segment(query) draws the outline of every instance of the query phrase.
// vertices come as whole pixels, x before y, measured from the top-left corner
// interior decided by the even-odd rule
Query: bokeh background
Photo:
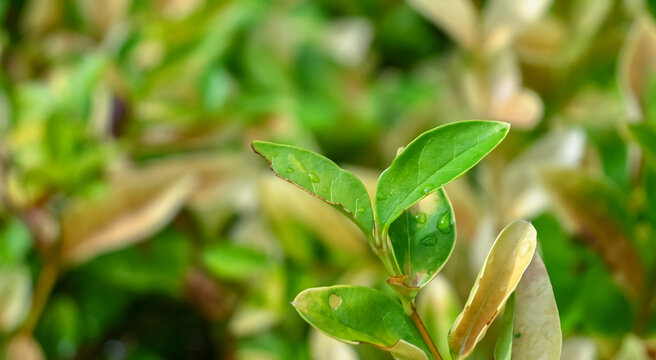
[[[495,235],[509,222],[521,218],[533,221],[558,304],[564,337],[563,360],[639,360],[656,358],[656,79],[656,2],[636,0],[313,0],[2,0],[0,6],[0,353],[7,359],[385,359],[388,355],[372,347],[343,345],[309,328],[289,303],[303,288],[339,284],[361,284],[387,291],[384,271],[355,227],[329,207],[273,176],[248,144],[256,138],[314,149],[355,172],[370,189],[399,149],[422,132],[448,122],[477,118],[509,121],[513,128],[503,144],[467,175],[446,187],[456,212],[458,242],[450,263],[418,300],[421,313],[434,335],[443,338],[462,306]],[[470,359],[492,359],[496,323]]]

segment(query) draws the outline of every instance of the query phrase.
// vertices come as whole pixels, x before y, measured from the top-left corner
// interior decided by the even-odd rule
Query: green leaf
[[[392,278],[395,284],[399,283],[409,288],[419,290],[434,278],[444,265],[453,251],[456,237],[455,220],[450,202],[444,190],[440,189],[404,212],[390,227],[389,231],[390,239],[395,258],[403,276]]]
[[[267,266],[267,259],[265,255],[247,247],[230,244],[216,244],[204,250],[202,257],[203,263],[211,273],[221,278],[233,280],[248,279],[256,274]]]
[[[513,341],[513,328],[515,305],[515,293],[513,293],[506,302],[504,313],[502,319],[501,330],[494,349],[494,360],[511,360]]]
[[[453,360],[466,358],[485,334],[489,326],[496,317],[509,296],[515,289],[532,258],[536,247],[536,232],[533,226],[527,221],[516,221],[507,226],[499,235],[493,245],[473,287],[465,307],[453,325],[449,337],[449,345]]]
[[[635,140],[640,146],[643,150],[646,157],[656,165],[656,127],[650,124],[644,123],[635,123],[628,125],[628,129],[630,133]]]
[[[411,320],[407,317],[401,304],[379,291],[371,288],[358,286],[333,286],[331,287],[313,288],[305,290],[296,297],[292,304],[303,318],[313,326],[331,336],[348,343],[368,343],[390,352],[395,357],[401,359],[428,359],[428,350]]]
[[[381,175],[377,187],[375,203],[376,217],[379,223],[384,230],[407,209],[430,193],[458,177],[476,164],[502,141],[509,129],[509,124],[500,122],[477,120],[471,120],[444,125],[424,133],[410,143]]]
[[[258,141],[254,141],[251,146],[255,152],[268,160],[277,176],[293,184],[298,186],[328,203],[349,217],[368,237],[372,237],[373,225],[373,212],[368,194],[364,185],[354,174],[342,169],[329,159],[310,151],[290,146]]]

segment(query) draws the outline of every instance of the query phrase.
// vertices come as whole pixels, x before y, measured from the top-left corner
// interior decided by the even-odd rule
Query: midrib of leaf
[[[486,136],[483,140],[477,139],[478,143],[472,147],[458,154],[455,154],[455,138],[452,138],[453,142],[454,156],[448,161],[437,171],[431,176],[422,182],[417,184],[413,190],[408,195],[401,199],[397,199],[394,204],[394,208],[398,211],[399,204],[406,202],[416,192],[422,189],[431,179],[435,178],[438,174],[447,172],[443,169],[449,166],[449,165],[460,157],[469,152],[477,149],[480,144],[498,133],[500,131],[496,131]],[[393,221],[400,216],[400,212],[396,217],[390,218],[385,226],[385,230],[387,230]],[[423,152],[427,145],[434,139],[430,139],[428,144],[423,148],[420,154],[420,159],[422,155],[423,157]],[[431,193],[440,188],[446,184],[439,184]],[[463,173],[471,167],[469,167],[461,172]],[[421,168],[419,165],[418,167],[421,172]],[[405,209],[402,209],[401,212],[402,213]]]

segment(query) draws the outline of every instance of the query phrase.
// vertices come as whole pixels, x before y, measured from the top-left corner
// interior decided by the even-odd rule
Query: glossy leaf
[[[253,141],[252,146],[254,151],[266,159],[277,176],[305,190],[331,205],[352,219],[367,236],[371,236],[373,229],[373,213],[370,200],[366,189],[360,180],[353,174],[342,169],[329,159],[310,151],[290,146],[258,141]]]
[[[514,317],[514,328],[512,346],[512,359],[519,360],[526,359],[561,360],[562,338],[559,315],[553,291],[546,268],[539,254],[535,253],[533,259],[524,273],[516,289],[516,301]]]
[[[513,329],[515,306],[515,293],[513,293],[506,302],[504,313],[502,319],[501,330],[494,349],[494,360],[511,360],[513,344]]]
[[[456,234],[455,219],[450,202],[444,190],[440,189],[419,202],[414,206],[406,211],[390,226],[389,234],[393,252],[403,276],[396,279],[395,283],[399,283],[409,288],[420,288],[426,285],[442,268],[451,254],[455,245]]]
[[[376,217],[381,227],[386,230],[404,211],[426,196],[462,174],[476,164],[500,143],[507,134],[509,127],[507,123],[477,120],[471,120],[444,125],[424,133],[410,143],[381,175],[377,187],[375,203]]]
[[[456,320],[449,335],[449,344],[452,356],[454,360],[466,358],[471,352],[476,344],[481,340],[489,326],[496,317],[507,299],[515,289],[522,275],[532,259],[536,246],[536,232],[533,226],[527,221],[517,221],[508,225],[499,235],[493,245],[474,285],[464,309]]]
[[[642,261],[631,240],[630,232],[633,226],[618,190],[598,176],[577,170],[552,169],[543,173],[544,180],[554,199],[569,221],[573,221],[579,231],[591,246],[602,258],[618,283],[631,294],[636,295],[642,292],[645,277]]]
[[[371,288],[358,286],[334,286],[330,287],[314,288],[305,290],[296,297],[292,304],[303,318],[309,323],[318,329],[331,336],[347,343],[368,343],[388,351],[398,359],[428,359],[427,355],[428,351],[412,321],[407,317],[401,304],[377,290]]]
[[[63,242],[62,251],[63,262],[69,264],[79,264],[105,252],[116,250],[145,239],[152,235],[169,221],[183,205],[194,186],[194,177],[185,177],[174,179],[156,179],[150,178],[140,179],[136,177],[126,181],[115,183],[102,199],[77,203],[64,215],[62,223]]]

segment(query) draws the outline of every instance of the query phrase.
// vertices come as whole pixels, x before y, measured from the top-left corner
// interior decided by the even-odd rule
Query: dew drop
[[[358,213],[362,214],[367,210],[363,207],[361,207],[357,209]]]
[[[322,190],[324,193],[328,193],[329,191],[330,190],[326,187],[323,187]]]
[[[286,172],[289,173],[293,173],[295,170],[292,168],[290,167],[286,169]]]
[[[382,200],[388,199],[387,198],[387,196],[381,193],[382,194],[378,194],[376,195],[377,199]]]
[[[437,240],[435,236],[430,235],[422,239],[421,242],[424,245],[428,246],[432,246],[436,244],[437,242]]]
[[[436,224],[438,230],[443,233],[445,234],[451,232],[452,225],[451,223],[452,215],[450,211],[447,211],[440,216]]]
[[[334,294],[330,294],[329,299],[329,304],[332,309],[335,310],[340,306],[342,302],[342,298],[339,296],[333,293]]]
[[[310,181],[314,183],[318,183],[320,180],[316,173],[312,172],[309,172],[308,174]]]
[[[424,224],[426,221],[426,214],[422,212],[418,212],[415,216],[415,221],[419,224]]]
[[[431,185],[426,185],[428,186],[424,187],[423,191],[425,195],[427,195],[433,190],[433,186]]]

